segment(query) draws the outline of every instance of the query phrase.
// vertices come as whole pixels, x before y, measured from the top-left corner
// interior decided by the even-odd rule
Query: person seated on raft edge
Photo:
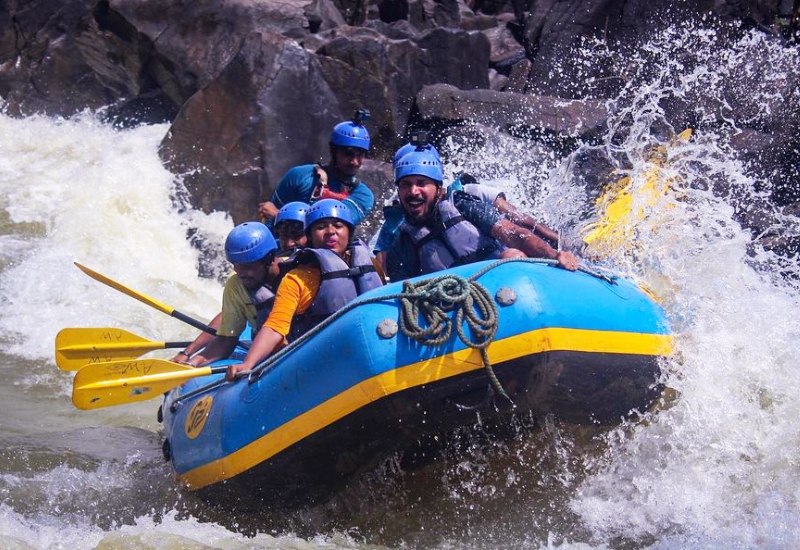
[[[365,110],[358,110],[352,119],[335,125],[330,135],[329,142],[330,161],[327,165],[311,164],[300,165],[289,169],[282,177],[270,199],[258,205],[258,215],[269,225],[280,208],[292,201],[300,201],[313,205],[316,201],[328,198],[336,199],[344,203],[350,211],[354,226],[358,225],[371,211],[374,205],[374,196],[370,188],[356,177],[370,148],[370,135],[363,123],[369,118],[369,112]]]
[[[218,332],[215,336],[204,332],[171,359],[175,362],[195,366],[228,357],[237,345],[239,335],[249,322],[253,328],[261,326],[269,313],[274,299],[274,286],[277,282],[278,269],[275,259],[278,246],[270,230],[261,222],[245,222],[235,227],[228,235],[225,242],[226,259],[233,264],[234,273],[226,281],[222,301],[222,311],[208,324]]]
[[[364,243],[353,238],[355,225],[346,206],[341,202],[334,199],[323,199],[312,205],[306,214],[305,229],[309,247],[295,255],[291,262],[294,267],[282,279],[278,287],[273,307],[265,323],[254,339],[243,362],[228,367],[226,379],[233,380],[240,373],[248,372],[279,348],[285,340],[294,341],[359,295],[385,283],[376,268],[375,260]]]
[[[441,163],[431,151],[414,151],[403,156],[397,163],[395,177],[403,218],[398,234],[387,252],[387,274],[392,282],[464,264],[493,258],[500,259],[519,257],[539,257],[555,259],[561,267],[571,270],[578,269],[578,259],[570,252],[556,250],[528,229],[502,217],[497,208],[459,190],[448,196],[443,188]]]
[[[223,296],[223,310],[210,321],[209,326],[217,330],[223,340],[217,341],[212,349],[205,351],[197,358],[197,363],[216,360],[227,357],[235,347],[238,336],[245,327],[242,320],[254,327],[260,326],[268,315],[271,302],[257,305],[257,300],[252,297],[248,300],[243,299],[247,287],[240,278],[232,276],[227,282]],[[252,284],[263,283],[273,292],[278,281],[279,265],[299,249],[304,248],[307,241],[304,230],[305,213],[310,206],[301,202],[292,202],[281,208],[276,217],[274,229],[278,237],[278,248],[271,266],[269,275],[262,280],[257,280]],[[207,346],[215,339],[214,335],[202,331],[195,340],[170,360],[187,365],[193,355]],[[225,246],[226,256],[234,265],[234,272],[238,268],[232,258],[241,257],[239,237],[243,235],[244,229],[240,226],[229,234]],[[251,236],[264,231],[256,225],[247,226],[251,231]],[[226,308],[226,296],[229,307]],[[268,241],[265,235],[264,243]]]
[[[538,222],[531,216],[518,210],[515,206],[507,200],[504,192],[492,186],[478,183],[476,179],[470,174],[460,174],[447,188],[448,193],[462,191],[494,206],[503,216],[519,226],[529,229],[552,246],[557,246],[559,241],[558,233],[542,223]],[[386,265],[386,252],[396,237],[399,227],[403,220],[403,212],[396,190],[390,198],[385,201],[383,209],[384,221],[380,229],[375,243],[374,252],[385,271]],[[398,161],[406,154],[418,150],[428,150],[441,162],[441,158],[436,148],[427,142],[427,132],[419,131],[411,135],[411,141],[398,149],[394,154],[392,163],[395,170]]]

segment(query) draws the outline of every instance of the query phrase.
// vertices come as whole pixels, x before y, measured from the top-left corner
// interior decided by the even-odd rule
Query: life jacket
[[[253,337],[264,324],[269,316],[274,302],[275,294],[270,286],[263,285],[257,289],[253,290],[246,289],[252,303],[256,309],[256,326],[252,327]]]
[[[315,165],[314,168],[315,173],[314,178],[315,184],[310,199],[311,203],[324,199],[334,199],[343,201],[349,197],[352,189],[359,183],[353,177],[351,182],[343,182],[342,190],[338,192],[332,191],[328,185],[328,175],[326,170],[320,165]]]
[[[350,254],[350,266],[332,250],[308,248],[299,251],[294,260],[297,265],[315,264],[319,267],[321,275],[320,286],[312,303],[305,312],[294,317],[289,338],[290,342],[297,339],[326,318],[340,309],[358,296],[374,288],[382,286],[383,282],[377,272],[368,249],[361,241],[355,241],[349,246]]]
[[[433,227],[412,225],[403,220],[399,230],[410,238],[417,252],[421,275],[485,259],[489,257],[499,249],[499,243],[492,237],[483,235],[474,225],[466,220],[457,209],[449,197],[438,202],[436,222]]]

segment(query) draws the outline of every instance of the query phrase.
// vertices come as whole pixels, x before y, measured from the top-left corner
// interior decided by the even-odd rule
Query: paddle
[[[146,353],[154,350],[170,348],[185,348],[191,342],[164,342],[152,341],[122,329],[114,328],[65,328],[58,332],[55,341],[55,357],[57,365],[61,370],[70,371],[75,371],[88,364],[101,363],[113,361],[133,360]]]
[[[630,176],[624,176],[607,188],[596,201],[598,220],[585,226],[580,232],[582,242],[590,248],[586,251],[596,256],[602,256],[621,248],[631,241],[634,224],[641,221],[645,215],[641,203],[651,207],[663,196],[669,192],[674,182],[663,176],[662,168],[667,160],[667,146],[659,146],[651,152],[650,165],[643,174],[644,180],[638,188],[633,189]],[[689,128],[676,135],[669,144],[673,146],[681,142],[688,142],[692,136],[692,130]],[[637,194],[638,201],[634,201],[633,192]],[[638,204],[638,210],[634,209]]]
[[[216,331],[204,323],[176,310],[173,308],[145,295],[135,291],[77,262],[74,262],[77,267],[92,278],[142,302],[158,310],[182,321],[209,334],[216,335]]]
[[[189,379],[214,374],[224,373],[228,367],[192,367],[158,359],[145,359],[130,361],[119,361],[86,365],[77,371],[73,384],[72,402],[77,408],[87,410],[147,400],[158,397]]]

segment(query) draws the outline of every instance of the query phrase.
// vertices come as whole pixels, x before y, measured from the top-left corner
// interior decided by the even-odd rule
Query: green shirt
[[[216,333],[221,336],[238,337],[245,328],[248,322],[255,328],[257,317],[257,312],[250,296],[237,275],[233,274],[228,279],[223,290],[221,323]]]

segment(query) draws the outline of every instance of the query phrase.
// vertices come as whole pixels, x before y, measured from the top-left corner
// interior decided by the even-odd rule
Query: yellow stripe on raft
[[[394,393],[479,369],[483,367],[479,352],[472,349],[466,349],[388,371],[363,381],[320,404],[227,456],[194,469],[178,477],[179,481],[191,489],[197,489],[235,476],[257,465],[307,437],[366,405]],[[496,365],[525,356],[550,351],[566,351],[657,356],[670,355],[674,339],[669,335],[583,330],[560,328],[547,328],[533,331],[493,342],[487,350],[491,363]]]

